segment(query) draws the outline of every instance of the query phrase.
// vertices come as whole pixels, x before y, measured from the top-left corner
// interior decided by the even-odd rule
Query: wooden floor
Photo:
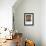
[[[22,37],[18,36],[21,34],[17,35],[16,37],[16,34],[13,38],[12,36],[13,39],[12,40],[0,39],[0,43],[1,42],[5,40],[7,41],[2,44],[0,44],[0,46],[14,46],[18,45],[16,46],[21,45],[22,46],[22,42],[20,41],[22,41]],[[19,45],[18,43],[19,40]]]
[[[15,39],[11,40],[6,40],[6,42],[2,43],[0,46],[16,46],[15,41]]]

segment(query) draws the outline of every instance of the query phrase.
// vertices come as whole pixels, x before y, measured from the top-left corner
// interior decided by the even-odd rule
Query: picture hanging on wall
[[[24,13],[24,26],[30,26],[34,25],[34,13]]]

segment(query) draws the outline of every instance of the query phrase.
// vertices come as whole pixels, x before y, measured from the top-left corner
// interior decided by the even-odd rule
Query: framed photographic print
[[[34,13],[24,13],[24,25],[26,26],[30,26],[34,25]]]

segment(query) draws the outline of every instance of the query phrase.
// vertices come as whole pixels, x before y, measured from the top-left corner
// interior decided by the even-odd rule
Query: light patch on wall
[[[0,2],[0,27],[6,27],[10,29],[12,28],[12,8],[13,4],[17,1],[15,0],[0,0],[1,4]]]

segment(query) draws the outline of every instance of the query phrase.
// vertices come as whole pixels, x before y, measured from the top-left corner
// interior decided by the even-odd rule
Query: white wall
[[[15,10],[15,7],[14,7],[15,13],[14,11],[15,21],[15,28],[19,31],[17,32],[22,32],[23,33],[25,38],[28,37],[26,38],[31,39],[35,41],[36,46],[41,46],[41,1],[39,0],[23,0],[21,4],[20,2],[20,6],[19,4],[18,6]],[[24,26],[24,13],[32,13],[33,11],[34,15],[34,25],[32,26]],[[15,6],[16,6],[17,5],[13,5]]]
[[[41,38],[42,42],[42,46],[46,46],[46,0],[42,0],[41,3],[41,37],[42,39]]]
[[[0,0],[0,27],[6,27],[10,29],[12,28],[12,7],[16,1],[17,0]]]
[[[40,0],[25,0],[24,3],[22,2],[22,4],[18,6],[17,9],[15,9],[16,11],[15,11],[15,25],[17,30],[21,32],[24,34],[24,37],[26,37],[27,36],[27,38],[29,38],[29,39],[34,39],[36,41],[37,45],[42,41],[42,46],[46,46],[46,36],[45,35],[46,35],[46,0],[41,0],[41,2],[40,2]],[[0,26],[7,27],[11,29],[12,28],[12,6],[13,6],[13,4],[16,2],[16,0],[0,0]],[[24,12],[34,12],[34,26],[24,26]],[[41,10],[41,15],[40,15],[40,10]],[[41,3],[41,7],[40,7],[40,3]],[[40,38],[40,34],[41,34],[41,38]],[[40,39],[42,40],[39,42]],[[27,34],[29,35],[27,36]],[[40,8],[42,8],[40,9]],[[40,23],[42,23],[40,24]],[[32,36],[30,37],[30,36]],[[14,7],[15,8],[15,7]],[[19,8],[18,7],[19,7]],[[41,20],[40,19],[41,19]],[[40,33],[41,32],[41,33]]]

